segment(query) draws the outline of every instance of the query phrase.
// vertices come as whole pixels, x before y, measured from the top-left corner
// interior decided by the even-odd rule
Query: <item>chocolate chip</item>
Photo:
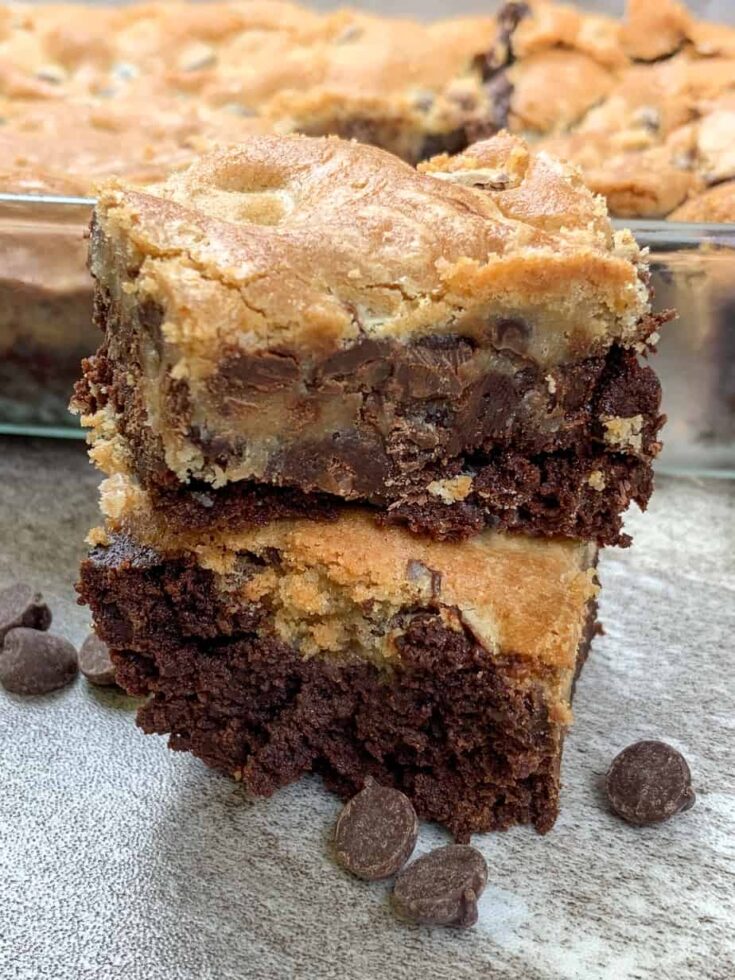
[[[488,102],[488,122],[492,130],[496,131],[503,128],[507,127],[509,119],[512,99],[514,88],[507,76],[506,69],[500,70],[484,83],[484,87]]]
[[[531,329],[526,321],[516,318],[507,318],[498,320],[495,327],[496,337],[495,345],[499,350],[506,349],[522,356],[527,352]]]
[[[77,673],[77,654],[75,648],[63,638],[25,627],[18,627],[8,631],[0,657],[0,684],[13,693],[31,695],[47,693],[70,683]]]
[[[691,774],[686,760],[676,749],[660,741],[640,741],[629,746],[616,756],[607,772],[606,789],[613,812],[635,826],[643,826],[664,821],[679,812],[689,809],[695,803],[695,795],[691,786]]]
[[[410,800],[400,791],[381,786],[368,776],[364,789],[349,801],[342,810],[335,827],[334,840],[337,861],[347,870],[365,880],[380,880],[391,876],[400,870],[413,852],[418,834],[418,821]]]
[[[435,103],[435,98],[432,92],[418,92],[413,99],[413,104],[416,109],[422,112],[429,112]]]
[[[52,618],[51,612],[43,600],[42,596],[25,583],[16,583],[0,592],[0,645],[9,630],[22,626],[40,630],[47,630],[51,624]]]
[[[343,44],[353,42],[359,39],[364,34],[363,29],[356,25],[348,25],[335,40],[335,44]]]
[[[487,865],[481,853],[471,846],[454,844],[436,849],[419,858],[402,871],[397,878],[392,897],[392,903],[395,911],[402,918],[419,924],[451,926],[458,928],[468,928],[477,922],[477,900],[487,884]]]
[[[659,132],[661,122],[660,111],[654,106],[642,106],[635,115],[635,121],[644,128],[653,133]]]
[[[85,640],[79,651],[79,667],[83,675],[93,684],[99,686],[111,686],[115,684],[115,669],[107,645],[92,632]]]
[[[421,561],[415,559],[411,559],[407,562],[406,573],[407,579],[414,584],[419,585],[426,594],[433,599],[438,597],[441,593],[442,573],[427,566]]]

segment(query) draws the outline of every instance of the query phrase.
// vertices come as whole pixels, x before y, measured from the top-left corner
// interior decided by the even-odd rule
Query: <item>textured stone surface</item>
[[[733,872],[735,868],[735,798],[731,765],[735,701],[732,662],[735,606],[735,483],[662,479],[648,515],[628,519],[636,544],[628,551],[607,551],[601,563],[606,636],[598,639],[579,684],[575,724],[566,746],[561,817],[548,837],[526,829],[474,838],[491,869],[476,928],[466,936],[399,924],[388,909],[389,883],[364,884],[341,871],[329,857],[328,838],[341,805],[310,778],[267,801],[251,801],[236,785],[134,728],[132,699],[82,683],[32,702],[0,692],[0,972],[3,980],[224,980],[292,977],[401,980],[490,977],[499,980],[729,980],[735,973]],[[81,445],[0,440],[0,588],[19,575],[41,590],[54,611],[54,630],[79,645],[89,629],[88,611],[75,605],[73,587],[84,535],[96,518],[95,475],[87,465]],[[630,828],[606,810],[603,775],[617,751],[640,738],[662,738],[684,752],[692,770],[697,807],[658,827]],[[416,854],[449,841],[445,833],[423,825]]]

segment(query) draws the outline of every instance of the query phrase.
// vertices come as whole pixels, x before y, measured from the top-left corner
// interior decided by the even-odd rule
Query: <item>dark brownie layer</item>
[[[596,540],[601,545],[627,543],[621,532],[622,513],[633,500],[644,509],[652,491],[652,461],[659,449],[661,387],[652,369],[641,363],[636,353],[615,345],[603,356],[588,358],[547,371],[523,357],[523,344],[528,328],[523,323],[506,321],[495,326],[497,348],[491,357],[465,337],[430,337],[413,344],[365,340],[314,365],[305,365],[291,354],[226,355],[211,385],[212,405],[226,417],[228,403],[257,404],[259,398],[303,399],[305,412],[336,404],[345,405],[343,421],[329,425],[321,437],[288,444],[273,454],[257,489],[260,511],[272,505],[276,517],[284,485],[307,495],[319,494],[317,507],[331,495],[380,507],[386,518],[437,537],[463,537],[486,527]],[[96,319],[110,339],[85,366],[85,378],[77,387],[77,405],[90,414],[109,402],[117,414],[117,425],[131,448],[137,479],[165,505],[167,498],[193,514],[201,510],[165,463],[161,441],[148,424],[141,376],[140,336],[160,348],[160,311],[154,307],[137,310],[138,324],[124,323],[101,289],[96,292]],[[246,440],[213,436],[192,421],[187,389],[169,378],[164,395],[169,412],[188,433],[208,466],[223,467],[248,449]],[[636,448],[611,446],[606,440],[605,419],[641,417],[640,444]],[[223,507],[235,517],[234,499],[243,502],[254,493],[245,483],[205,489],[208,501],[224,498]],[[430,484],[470,474],[472,487],[461,499],[448,500],[429,491]],[[244,506],[242,521],[248,523],[250,507]]]
[[[367,774],[408,793],[421,817],[443,823],[462,841],[474,833],[530,822],[542,833],[552,827],[558,811],[559,765],[564,728],[550,719],[541,684],[527,681],[528,664],[512,656],[490,657],[470,635],[445,628],[436,608],[406,610],[400,641],[400,666],[389,672],[370,663],[305,659],[267,630],[267,611],[255,605],[234,612],[223,605],[210,574],[185,559],[166,559],[118,538],[110,548],[96,548],[82,567],[80,594],[93,610],[98,633],[112,647],[119,682],[131,693],[150,697],[137,718],[145,732],[169,734],[172,749],[191,751],[209,765],[240,778],[251,792],[266,796],[309,771],[321,774],[329,787],[345,797],[360,789]],[[580,670],[595,630],[593,609],[577,658]]]

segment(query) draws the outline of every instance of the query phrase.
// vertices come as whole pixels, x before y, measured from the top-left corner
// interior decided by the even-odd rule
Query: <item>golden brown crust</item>
[[[626,218],[664,217],[682,202],[690,192],[698,186],[696,177],[691,171],[689,158],[666,146],[653,146],[642,148],[628,148],[623,133],[581,132],[546,140],[543,145],[545,149],[561,159],[572,160],[581,169],[586,183],[593,191],[604,196],[612,213]]]
[[[531,54],[510,67],[508,77],[514,89],[509,120],[510,127],[519,133],[548,133],[567,130],[581,119],[588,110],[606,97],[614,85],[613,73],[583,52],[554,48]]]
[[[716,130],[733,145],[731,124],[714,105],[733,91],[735,74],[735,29],[696,20],[677,0],[630,0],[622,21],[543,0],[515,6],[525,13],[509,34],[490,17],[454,18],[428,25],[345,10],[323,16],[290,3],[257,0],[199,5],[177,1],[165,4],[141,3],[118,9],[86,8],[82,17],[76,4],[0,6],[0,98],[2,114],[11,120],[0,143],[0,175],[9,189],[18,185],[26,153],[41,185],[70,180],[78,191],[89,193],[98,177],[115,174],[146,183],[182,166],[202,146],[244,139],[251,131],[342,135],[381,145],[412,163],[444,147],[455,149],[502,126],[545,142],[582,168],[593,189],[606,194],[615,215],[660,218],[706,185],[732,176],[711,163],[710,150],[683,152],[676,148],[690,139],[688,126],[701,127],[705,144]],[[46,160],[43,141],[23,133],[41,107],[55,150]],[[107,119],[127,137],[117,142],[106,137],[92,117]],[[166,133],[158,134],[151,118],[167,119]],[[65,115],[74,122],[66,127],[53,123]]]
[[[425,134],[437,136],[486,117],[489,105],[474,58],[491,48],[495,29],[494,18],[461,18],[429,25],[399,19],[385,20],[351,11],[322,15],[288,3],[246,0],[238,3],[212,3],[203,8],[194,3],[136,4],[115,10],[64,5],[11,5],[0,8],[0,96],[15,121],[0,149],[0,168],[7,171],[23,165],[16,162],[28,148],[35,165],[56,173],[56,163],[65,165],[76,180],[90,159],[89,187],[99,175],[118,174],[148,182],[177,167],[184,130],[186,146],[194,137],[229,142],[248,135],[253,116],[261,120],[260,129],[288,132],[294,129],[329,132],[375,125],[373,137],[413,160],[421,157]],[[37,106],[54,118],[65,111],[74,124],[54,132],[54,160],[44,161],[32,140],[29,149],[22,129],[37,124]],[[127,134],[115,150],[100,136],[98,120],[107,118]],[[154,119],[160,119],[160,146]],[[55,128],[51,117],[45,128]]]
[[[211,374],[223,348],[258,349],[275,345],[322,355],[362,336],[408,340],[425,334],[458,333],[483,340],[490,317],[524,316],[531,325],[527,354],[541,364],[557,363],[606,349],[615,339],[627,344],[639,342],[642,318],[649,310],[647,291],[640,278],[641,255],[629,234],[612,232],[602,200],[591,195],[573,171],[546,157],[533,157],[520,139],[501,134],[449,162],[443,157],[418,172],[380,149],[334,139],[255,137],[240,146],[206,155],[187,171],[144,193],[115,183],[102,188],[95,216],[103,236],[139,273],[125,288],[130,303],[152,300],[164,309],[163,335],[180,360],[172,367],[173,376],[193,378]],[[92,265],[100,283],[110,275],[98,255]]]
[[[170,173],[188,165],[194,157],[222,140],[233,142],[266,127],[254,119],[239,119],[230,115],[210,113],[200,109],[184,113],[180,106],[158,100],[155,115],[148,112],[145,103],[101,106],[92,102],[68,101],[38,101],[19,110],[15,103],[0,106],[6,122],[0,129],[0,166],[7,175],[7,185],[11,190],[35,179],[40,191],[66,191],[79,195],[89,194],[97,181],[114,173],[140,184],[162,179]]]
[[[668,0],[653,4],[645,0],[629,0],[624,21],[614,27],[607,23],[593,27],[599,19],[544,3],[534,4],[514,35],[512,47],[516,60],[509,70],[517,88],[511,100],[511,125],[519,130],[545,134],[539,145],[580,167],[590,188],[606,196],[612,214],[623,217],[664,217],[709,183],[732,177],[735,136],[730,99],[735,88],[735,30],[694,20],[681,4]],[[605,59],[588,47],[584,54],[596,64],[597,74],[579,69],[585,96],[563,81],[566,72],[571,80],[580,56],[580,37],[598,33],[621,56],[616,60]],[[542,55],[568,61],[565,72],[545,71],[538,60]],[[531,107],[540,106],[539,112],[524,110],[530,90]]]
[[[622,27],[620,36],[623,49],[632,59],[644,61],[653,61],[667,56],[678,50],[690,34],[692,19],[686,9],[674,0],[658,0],[652,4],[651,0],[628,0],[625,21]]]
[[[670,221],[699,222],[727,223],[735,220],[735,179],[710,188],[688,200],[669,215]]]

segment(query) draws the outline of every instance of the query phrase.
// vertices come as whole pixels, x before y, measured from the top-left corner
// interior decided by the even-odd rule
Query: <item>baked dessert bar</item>
[[[503,128],[523,135],[582,168],[589,186],[607,196],[612,213],[623,216],[662,217],[718,181],[732,178],[732,117],[722,111],[721,99],[732,98],[735,73],[735,29],[694,18],[675,0],[629,0],[622,20],[543,0],[514,0],[501,6],[496,16],[453,18],[429,24],[345,10],[324,15],[289,3],[248,0],[236,3],[143,3],[113,9],[44,4],[0,4],[0,137],[0,180],[22,181],[29,160],[55,184],[67,177],[88,194],[100,174],[152,180],[191,159],[193,141],[214,138],[224,144],[252,128],[281,133],[335,134],[378,145],[413,163],[441,152],[455,153]],[[712,167],[712,142],[720,160]],[[54,124],[70,112],[68,125]]]
[[[622,22],[539,1],[515,6],[516,14],[506,43],[493,60],[508,89],[507,125],[512,130],[538,140],[539,147],[580,167],[588,187],[606,197],[611,213],[623,217],[684,219],[672,213],[690,197],[700,196],[706,189],[735,176],[735,160],[732,149],[735,139],[735,28],[699,21],[675,0],[628,0]]]
[[[308,771],[322,774],[328,786],[347,797],[360,788],[368,774],[409,794],[420,816],[446,825],[462,841],[474,833],[528,822],[544,833],[553,825],[558,809],[559,765],[575,679],[586,655],[595,620],[595,546],[573,541],[544,541],[486,531],[463,543],[432,542],[397,527],[379,528],[370,512],[343,506],[330,516],[276,521],[259,528],[233,532],[225,525],[200,531],[172,532],[167,518],[130,479],[117,475],[103,485],[103,509],[109,514],[107,526],[91,535],[96,544],[82,567],[80,593],[93,611],[98,634],[111,646],[119,682],[134,694],[148,697],[137,718],[145,732],[168,734],[171,748],[188,751],[244,783],[250,792],[266,796]]]
[[[115,183],[103,189],[94,215],[90,265],[96,281],[96,318],[106,337],[79,387],[75,404],[92,430],[94,460],[108,472],[128,472],[186,523],[226,511],[233,522],[250,520],[255,485],[258,508],[278,505],[283,489],[373,504],[389,519],[440,538],[470,535],[485,526],[622,543],[621,515],[632,499],[644,507],[651,491],[651,463],[658,449],[660,385],[643,362],[661,318],[651,316],[647,265],[630,233],[612,231],[603,201],[588,192],[575,172],[542,155],[534,156],[520,139],[501,134],[453,158],[438,157],[420,173],[382,150],[334,139],[254,137],[241,146],[206,156],[185,173],[145,191]]]
[[[168,156],[175,165],[183,139],[218,126],[220,143],[228,142],[239,121],[257,120],[269,130],[337,134],[377,143],[411,161],[466,146],[472,134],[495,131],[493,97],[486,89],[478,63],[492,47],[495,34],[494,17],[457,18],[430,24],[395,18],[380,18],[348,10],[324,15],[285,2],[209,3],[205,9],[194,3],[138,4],[110,10],[40,4],[0,6],[0,97],[14,116],[31,122],[39,107],[54,114],[66,104],[87,106],[96,119],[79,118],[55,146],[46,146],[52,161],[66,151],[72,172],[86,169],[87,190],[97,174],[83,144],[99,142],[99,132],[109,118],[108,133],[126,131],[108,162],[107,176],[139,169],[145,173]],[[0,147],[0,168],[7,168],[13,159],[12,147]],[[155,122],[164,132],[146,147],[146,135]]]

